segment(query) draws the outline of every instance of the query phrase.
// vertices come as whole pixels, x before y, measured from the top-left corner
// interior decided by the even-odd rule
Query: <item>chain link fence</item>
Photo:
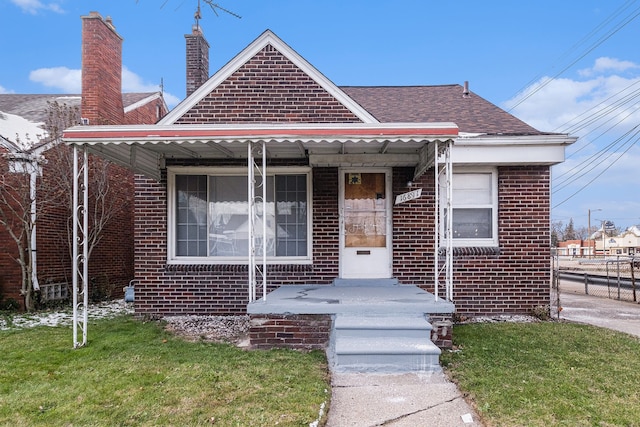
[[[561,293],[566,292],[578,293],[617,300],[636,302],[640,301],[640,254],[633,256],[615,256],[603,258],[583,258],[554,255],[553,260],[553,276],[551,297],[552,301],[551,313],[557,315],[560,305]]]

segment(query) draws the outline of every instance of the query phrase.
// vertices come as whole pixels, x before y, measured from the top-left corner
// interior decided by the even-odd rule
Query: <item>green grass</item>
[[[488,426],[640,426],[640,341],[628,335],[590,326],[567,323],[542,322],[530,324],[516,323],[493,323],[458,325],[454,327],[454,342],[459,351],[444,352],[441,359],[450,376],[475,403],[479,413]]]
[[[125,316],[112,319],[95,321],[89,324],[89,341],[86,347],[73,350],[71,327],[44,327],[0,332],[0,425],[15,426],[194,426],[198,425],[239,426],[307,425],[317,419],[322,402],[328,401],[330,388],[325,357],[322,352],[304,353],[290,350],[246,351],[231,345],[199,342],[187,342],[166,333],[158,323],[141,322]]]

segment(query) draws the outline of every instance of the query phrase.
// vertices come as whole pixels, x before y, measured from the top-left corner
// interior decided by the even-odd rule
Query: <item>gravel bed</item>
[[[497,323],[506,322],[529,323],[534,323],[542,321],[535,316],[523,315],[492,315],[488,316],[478,316],[461,319],[460,324],[469,323]]]
[[[248,345],[248,334],[250,322],[248,315],[228,316],[218,316],[189,315],[185,316],[168,316],[161,318],[166,324],[166,329],[177,335],[189,340],[195,341],[199,340],[217,342],[226,342],[235,344],[239,346],[244,347]]]

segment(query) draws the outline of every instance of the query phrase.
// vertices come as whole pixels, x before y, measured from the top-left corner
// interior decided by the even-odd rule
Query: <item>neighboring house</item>
[[[596,252],[602,254],[603,246],[605,255],[610,256],[614,256],[618,255],[625,256],[635,256],[640,255],[640,225],[636,225],[630,227],[619,235],[615,236],[606,236],[603,238],[601,230],[600,230],[595,238],[596,246]]]
[[[137,172],[135,234],[136,314],[143,316],[190,314],[225,315],[256,313],[254,327],[261,323],[262,284],[266,285],[266,305],[276,292],[305,285],[308,291],[282,303],[292,305],[340,279],[366,285],[414,285],[453,303],[458,316],[525,313],[550,304],[550,166],[564,161],[564,149],[576,139],[563,134],[542,133],[460,85],[393,87],[338,87],[271,31],[266,31],[210,78],[186,85],[198,88],[155,126],[81,126],[65,130],[64,141],[77,147],[85,147]],[[294,345],[304,320],[287,333],[281,325],[270,344]],[[341,300],[322,300],[327,314]],[[296,316],[294,311],[282,306],[277,316]],[[262,201],[262,177],[266,176],[266,200]],[[207,44],[198,28],[192,36]],[[363,299],[372,291],[366,286],[360,290]],[[206,50],[198,49],[190,55],[207,55]],[[438,268],[451,268],[442,277]],[[306,323],[326,328],[313,319]],[[188,59],[186,64],[206,62]],[[322,344],[327,334],[316,338]]]
[[[577,257],[596,256],[603,257],[603,247],[605,256],[613,256],[617,255],[632,256],[640,254],[640,225],[635,225],[616,236],[607,235],[603,235],[602,228],[593,233],[590,240],[570,240],[558,242],[557,253],[560,256],[573,256]]]
[[[68,165],[61,166],[61,162],[69,148],[50,138],[43,129],[55,104],[77,114],[77,119],[96,124],[153,124],[168,112],[161,93],[121,93],[121,48],[122,40],[109,20],[104,20],[96,13],[83,17],[82,93],[77,95],[31,94],[0,94],[0,145],[6,150],[4,159],[0,158],[0,174],[9,174],[7,158],[27,155],[43,158],[43,173],[39,181],[51,181],[51,174]],[[133,253],[133,173],[119,166],[109,165],[107,174],[111,193],[110,201],[121,207],[103,232],[101,240],[92,255],[89,276],[94,296],[122,295],[122,288],[134,278]],[[43,299],[56,299],[70,296],[69,288],[72,276],[70,253],[67,239],[68,213],[59,207],[59,200],[48,200],[40,193],[37,197],[41,214],[37,221],[37,273]],[[4,298],[12,298],[22,304],[20,267],[16,261],[17,249],[4,228],[0,228],[0,290]]]
[[[595,253],[595,249],[596,243],[593,239],[591,240],[568,240],[559,242],[556,251],[557,255],[562,256],[582,257],[593,256]]]

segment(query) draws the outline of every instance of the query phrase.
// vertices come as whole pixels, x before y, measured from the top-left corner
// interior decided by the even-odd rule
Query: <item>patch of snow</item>
[[[44,123],[38,123],[32,122],[20,116],[0,111],[0,135],[22,147],[27,148],[37,143],[46,137],[47,133],[42,127]]]
[[[73,313],[71,308],[67,308],[59,311],[47,311],[32,313],[24,313],[13,315],[8,324],[7,319],[0,318],[0,330],[18,329],[29,328],[39,326],[46,326],[50,327],[71,325],[73,320]],[[128,304],[121,300],[114,300],[112,301],[99,303],[89,305],[87,311],[88,319],[92,320],[104,318],[109,318],[124,314],[133,314],[133,304]]]
[[[310,423],[309,422],[309,427],[318,427],[320,424],[320,419],[321,421],[323,417],[325,412],[326,401],[322,403],[319,410],[318,419]],[[325,393],[327,393],[327,390],[325,390]]]

